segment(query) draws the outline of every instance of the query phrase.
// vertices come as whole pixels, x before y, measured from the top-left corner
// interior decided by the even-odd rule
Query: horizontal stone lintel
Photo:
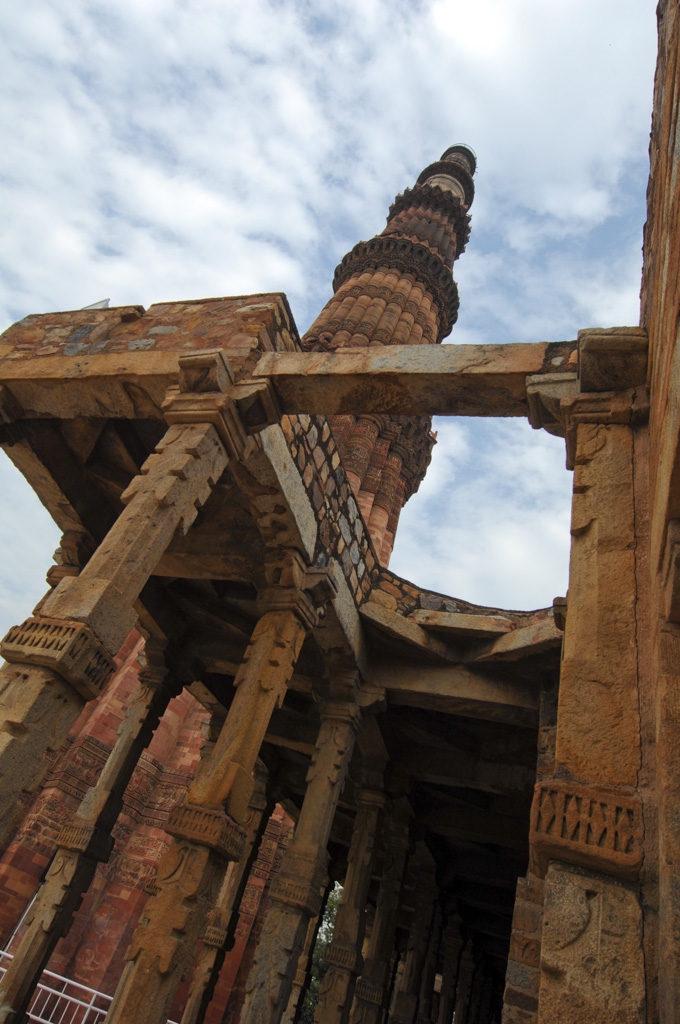
[[[329,353],[268,353],[260,358],[254,374],[272,379],[283,412],[341,414],[381,413],[395,415],[526,416],[528,411],[525,383],[527,375],[564,370],[577,342],[559,344],[530,343],[479,345],[402,346],[339,349]]]
[[[441,665],[428,664],[421,660],[410,663],[404,659],[392,662],[381,661],[374,670],[371,681],[384,687],[389,704],[404,705],[464,716],[533,727],[537,723],[539,698],[538,691],[518,682],[503,681],[461,664]]]

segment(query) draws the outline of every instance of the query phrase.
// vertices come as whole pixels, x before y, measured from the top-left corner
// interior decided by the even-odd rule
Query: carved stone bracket
[[[582,785],[570,782],[545,781],[536,785],[531,814],[530,840],[532,853],[533,868],[540,877],[544,877],[550,858],[632,880],[637,877],[642,863],[642,810],[639,797],[608,788]]]
[[[280,560],[266,563],[267,582],[271,585],[258,594],[257,604],[260,615],[272,611],[293,610],[307,630],[316,627],[318,620],[318,610],[334,598],[337,593],[337,587],[331,574],[326,569],[322,570],[308,567],[299,552],[289,549]]]
[[[321,911],[322,898],[318,887],[300,882],[279,874],[272,882],[270,888],[270,897],[280,903],[302,909],[311,917],[317,916]]]
[[[178,805],[171,811],[165,830],[174,838],[187,840],[214,850],[229,860],[239,861],[243,853],[246,836],[245,831],[222,812],[208,809],[187,803]]]
[[[528,416],[530,424],[534,429],[543,429],[556,436],[564,437],[564,427],[561,411],[561,403],[564,398],[578,394],[578,380],[575,372],[530,375],[526,379],[526,388],[528,407]]]
[[[216,349],[189,353],[179,358],[179,386],[169,390],[162,407],[168,424],[211,423],[215,428],[230,458],[241,459],[253,445],[251,436],[279,420],[281,415],[272,383],[267,380],[235,382],[233,371],[223,350]]]
[[[583,423],[637,425],[647,422],[649,411],[649,398],[645,388],[638,388],[615,392],[582,394],[565,397],[561,403],[561,411],[564,423],[567,454],[567,469],[574,469],[577,456],[577,427]]]
[[[87,625],[73,621],[40,616],[25,620],[22,624],[11,628],[0,644],[0,652],[7,661],[37,665],[49,668],[58,673],[87,701],[98,697],[116,668],[115,662]]]
[[[646,385],[648,353],[648,339],[646,329],[641,327],[625,327],[620,328],[580,330],[578,334],[578,374],[581,392],[608,392],[638,387]]]
[[[566,627],[568,603],[568,597],[555,597],[553,601],[553,615],[556,627],[560,630],[564,632]]]

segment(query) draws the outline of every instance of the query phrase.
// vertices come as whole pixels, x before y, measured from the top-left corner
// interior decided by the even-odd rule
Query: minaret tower
[[[456,320],[459,302],[452,270],[469,237],[469,208],[473,200],[476,159],[471,149],[458,144],[446,150],[440,159],[423,170],[415,186],[397,197],[390,208],[386,229],[370,241],[358,243],[343,259],[334,274],[334,294],[303,338],[302,347],[315,352],[373,345],[439,344],[450,332]],[[332,416],[330,425],[381,564],[388,565],[401,508],[418,488],[428,466],[435,441],[429,417],[397,417],[384,415]]]

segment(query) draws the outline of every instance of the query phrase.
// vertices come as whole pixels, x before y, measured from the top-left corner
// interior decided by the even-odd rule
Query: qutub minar
[[[467,146],[452,146],[394,201],[383,234],[353,247],[336,270],[333,297],[300,340],[283,294],[271,294],[28,316],[0,339],[0,435],[2,444],[64,532],[44,600],[3,640],[0,679],[0,930],[3,940],[0,1024],[28,1019],[108,1024],[291,1024],[299,1017],[316,929],[333,883],[344,885],[314,1019],[330,1024],[678,1024],[680,1013],[680,190],[678,186],[680,0],[661,0],[640,326],[584,330],[572,342],[475,346],[440,345],[455,323],[459,298],[451,272],[468,239],[475,159]],[[546,610],[513,613],[422,590],[387,568],[401,509],[423,479],[432,451],[431,415],[528,416],[532,426],[563,436],[574,481],[569,593]]]

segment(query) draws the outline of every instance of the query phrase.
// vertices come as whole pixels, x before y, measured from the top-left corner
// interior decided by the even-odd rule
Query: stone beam
[[[467,804],[463,801],[443,801],[424,811],[420,811],[418,819],[420,824],[431,833],[450,839],[476,843],[494,844],[502,848],[508,847],[519,850],[527,849],[529,839],[528,814],[524,820],[517,816],[509,815]]]
[[[410,664],[403,661],[382,662],[375,666],[371,681],[385,689],[389,703],[407,705],[440,712],[534,727],[537,721],[539,697],[538,690],[514,681],[510,682],[487,676],[462,664],[430,665],[421,662]]]
[[[528,411],[525,384],[526,376],[565,369],[576,346],[576,341],[552,344],[540,343],[482,345],[400,346],[341,349],[328,353],[268,353],[260,358],[254,375],[272,379],[283,412],[338,414],[380,413],[398,415],[526,416]]]
[[[554,618],[551,616],[542,620],[506,633],[485,645],[483,649],[473,654],[473,661],[514,661],[550,650],[559,650],[562,643],[562,632],[555,623]]]
[[[435,785],[466,788],[500,795],[530,790],[536,774],[532,769],[519,764],[485,760],[453,745],[443,750],[432,745],[428,747],[422,746],[404,749],[399,758],[400,770],[419,781]]]

